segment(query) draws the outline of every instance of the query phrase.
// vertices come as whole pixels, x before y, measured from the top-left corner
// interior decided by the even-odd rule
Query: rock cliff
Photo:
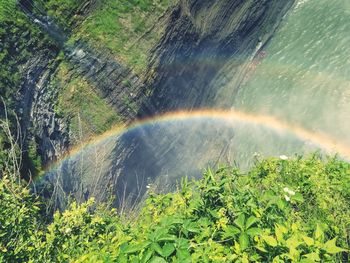
[[[17,104],[15,108],[20,121],[20,126],[22,133],[22,146],[24,162],[23,173],[27,174],[30,164],[29,148],[34,146],[34,150],[39,155],[44,166],[55,161],[66,153],[70,145],[69,119],[56,113],[55,109],[60,88],[51,83],[56,73],[61,59],[58,55],[62,50],[66,60],[71,66],[70,70],[78,73],[95,87],[97,92],[108,104],[112,105],[116,112],[123,117],[124,122],[133,120],[137,114],[140,106],[146,98],[145,92],[147,91],[144,84],[131,70],[115,60],[105,52],[94,49],[81,41],[72,44],[67,42],[68,34],[44,13],[35,13],[27,8],[29,4],[19,5],[33,26],[47,34],[56,45],[51,45],[43,40],[40,47],[34,46],[36,52],[31,55],[20,70],[21,80],[20,88],[16,96]],[[77,11],[81,17],[86,15],[94,5],[96,1],[86,1]]]

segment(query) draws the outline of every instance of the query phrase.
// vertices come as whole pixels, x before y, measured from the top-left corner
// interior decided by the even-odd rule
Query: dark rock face
[[[233,96],[233,91],[237,89],[244,74],[245,62],[249,61],[269,39],[287,11],[293,4],[295,0],[220,0],[216,1],[206,0],[187,0],[181,2],[172,12],[168,22],[168,27],[159,44],[154,48],[151,63],[152,72],[156,72],[156,74],[149,73],[149,83],[154,89],[150,103],[156,108],[156,112],[161,112],[179,109],[187,109],[213,107],[226,108],[230,103],[229,98]],[[237,81],[236,85],[229,87],[225,84],[236,75]]]
[[[41,50],[24,65],[22,75],[22,84],[17,96],[17,105],[16,109],[19,116],[23,143],[22,148],[24,155],[24,172],[26,172],[28,160],[28,150],[30,141],[35,141],[38,153],[44,165],[55,160],[67,149],[69,141],[68,134],[68,126],[66,122],[54,112],[54,108],[56,99],[58,94],[58,90],[50,89],[49,83],[57,67],[57,63],[53,60],[56,54],[53,50],[45,48]]]

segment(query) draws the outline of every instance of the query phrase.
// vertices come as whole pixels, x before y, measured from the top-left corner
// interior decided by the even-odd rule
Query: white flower
[[[290,197],[286,195],[284,197],[287,202],[289,202],[290,201]]]
[[[284,155],[280,155],[282,156],[278,157],[282,160],[288,160],[288,156]]]
[[[145,187],[148,189],[152,188],[151,187],[151,185],[149,184]]]
[[[290,196],[294,196],[295,194],[295,192],[291,190],[288,191],[290,192],[288,192]]]
[[[287,187],[286,187],[282,189],[284,190],[283,191],[287,193],[291,196],[294,196],[296,193],[292,190]]]

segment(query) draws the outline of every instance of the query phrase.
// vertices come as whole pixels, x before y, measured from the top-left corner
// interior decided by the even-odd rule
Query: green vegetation
[[[79,9],[83,4],[87,2],[86,0],[49,0],[45,2],[40,2],[42,6],[44,6],[48,13],[55,21],[62,28],[71,31],[71,28],[75,26],[75,24],[80,23],[84,18],[77,14]],[[36,0],[37,3],[42,0]]]
[[[168,7],[173,2],[168,0],[128,0],[122,1],[104,0],[96,10],[83,22],[81,26],[75,33],[74,39],[84,39],[96,46],[100,48],[108,48],[116,58],[132,68],[138,73],[141,73],[145,68],[147,64],[147,58],[148,52],[158,41],[162,32],[162,26],[156,21]]]
[[[60,65],[53,86],[60,89],[56,111],[63,116],[69,119],[71,137],[73,144],[89,138],[97,134],[100,134],[109,129],[118,123],[122,122],[121,118],[112,107],[107,104],[96,92],[93,87],[84,79],[74,74],[74,70],[70,69],[68,63],[62,62]]]
[[[306,159],[298,158],[287,160],[271,159],[258,162],[252,170],[245,174],[233,168],[222,168],[215,172],[208,170],[202,179],[196,182],[182,180],[181,187],[176,192],[167,194],[157,194],[150,191],[140,212],[126,215],[119,215],[115,209],[110,209],[105,205],[95,205],[92,200],[80,205],[74,203],[64,213],[56,212],[50,222],[45,222],[42,215],[43,207],[39,200],[31,195],[26,188],[15,183],[6,176],[0,182],[0,262],[18,262],[22,261],[41,262],[286,262],[348,262],[350,258],[348,249],[350,244],[350,164],[338,160],[334,158],[323,160],[316,155]]]

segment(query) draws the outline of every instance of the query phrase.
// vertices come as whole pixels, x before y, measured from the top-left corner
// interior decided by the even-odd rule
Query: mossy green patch
[[[78,9],[87,1],[84,0],[49,0],[42,4],[42,5],[47,11],[50,16],[55,19],[55,22],[59,24],[62,28],[68,31],[72,30],[71,26],[72,26],[77,22],[81,21],[82,17],[78,16],[77,13]],[[41,0],[37,0],[38,3]]]
[[[173,2],[168,0],[130,0],[120,1],[104,0],[94,12],[84,21],[79,29],[75,33],[74,39],[84,39],[98,47],[107,47],[110,52],[118,59],[135,70],[137,73],[141,73],[145,68],[147,64],[147,56],[150,50],[157,42],[161,33],[161,26],[156,22],[163,13]]]
[[[57,73],[54,85],[58,86],[60,89],[58,101],[56,108],[57,113],[61,114],[69,119],[71,136],[72,141],[75,143],[101,133],[109,129],[113,126],[123,121],[113,108],[106,103],[98,94],[92,85],[83,78],[74,74],[74,70],[70,69],[68,63],[62,62]]]

